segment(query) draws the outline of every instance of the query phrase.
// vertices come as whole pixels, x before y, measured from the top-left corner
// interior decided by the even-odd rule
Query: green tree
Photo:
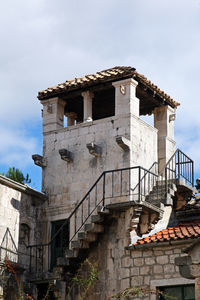
[[[25,178],[24,174],[17,168],[13,167],[11,169],[10,167],[6,174],[2,173],[1,175],[6,176],[6,177],[11,179],[22,184],[29,183],[31,182],[31,178],[30,180],[29,175],[28,173]]]

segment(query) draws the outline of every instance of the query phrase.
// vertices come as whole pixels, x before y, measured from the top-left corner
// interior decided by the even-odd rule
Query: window
[[[183,286],[178,286],[160,287],[159,289],[163,294],[164,295],[160,295],[160,300],[171,299],[169,298],[176,300],[195,300],[195,290],[194,285],[181,285]]]

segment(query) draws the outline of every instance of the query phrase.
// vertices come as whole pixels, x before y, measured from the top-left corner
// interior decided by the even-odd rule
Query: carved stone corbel
[[[32,159],[34,160],[34,164],[41,167],[45,167],[47,166],[47,162],[45,158],[42,156],[38,154],[34,154],[33,156],[32,154]]]
[[[68,163],[73,161],[73,157],[72,152],[71,152],[66,149],[60,149],[59,152],[60,155],[62,160],[69,162]]]
[[[85,146],[88,148],[90,154],[96,157],[100,157],[102,152],[101,149],[101,148],[102,147],[98,146],[92,142],[93,143],[89,143]]]
[[[117,144],[125,151],[126,151],[126,152],[130,150],[130,141],[124,137],[122,136],[117,136],[116,139]]]

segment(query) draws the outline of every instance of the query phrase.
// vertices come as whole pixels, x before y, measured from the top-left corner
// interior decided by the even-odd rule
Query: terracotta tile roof
[[[147,237],[137,240],[138,241],[132,245],[135,246],[146,244],[162,242],[173,241],[187,239],[192,238],[196,238],[200,237],[200,221],[196,222],[193,222],[185,224],[180,224],[176,226],[172,227],[168,227],[167,229],[163,229],[163,230]]]
[[[180,104],[174,100],[145,77],[141,74],[137,72],[135,68],[131,67],[121,66],[116,67],[112,68],[98,72],[92,75],[87,75],[83,77],[77,78],[71,79],[73,80],[68,80],[63,83],[57,85],[46,89],[38,93],[38,99],[42,100],[50,98],[68,92],[80,89],[85,89],[98,84],[102,83],[115,81],[128,78],[133,78],[137,81],[142,84],[149,89],[155,94],[155,93],[168,104],[175,108]]]

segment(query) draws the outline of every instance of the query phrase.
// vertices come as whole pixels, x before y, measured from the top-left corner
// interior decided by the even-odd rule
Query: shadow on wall
[[[14,198],[11,199],[11,204],[13,207],[14,208],[19,211],[20,204],[19,200],[18,200]]]

